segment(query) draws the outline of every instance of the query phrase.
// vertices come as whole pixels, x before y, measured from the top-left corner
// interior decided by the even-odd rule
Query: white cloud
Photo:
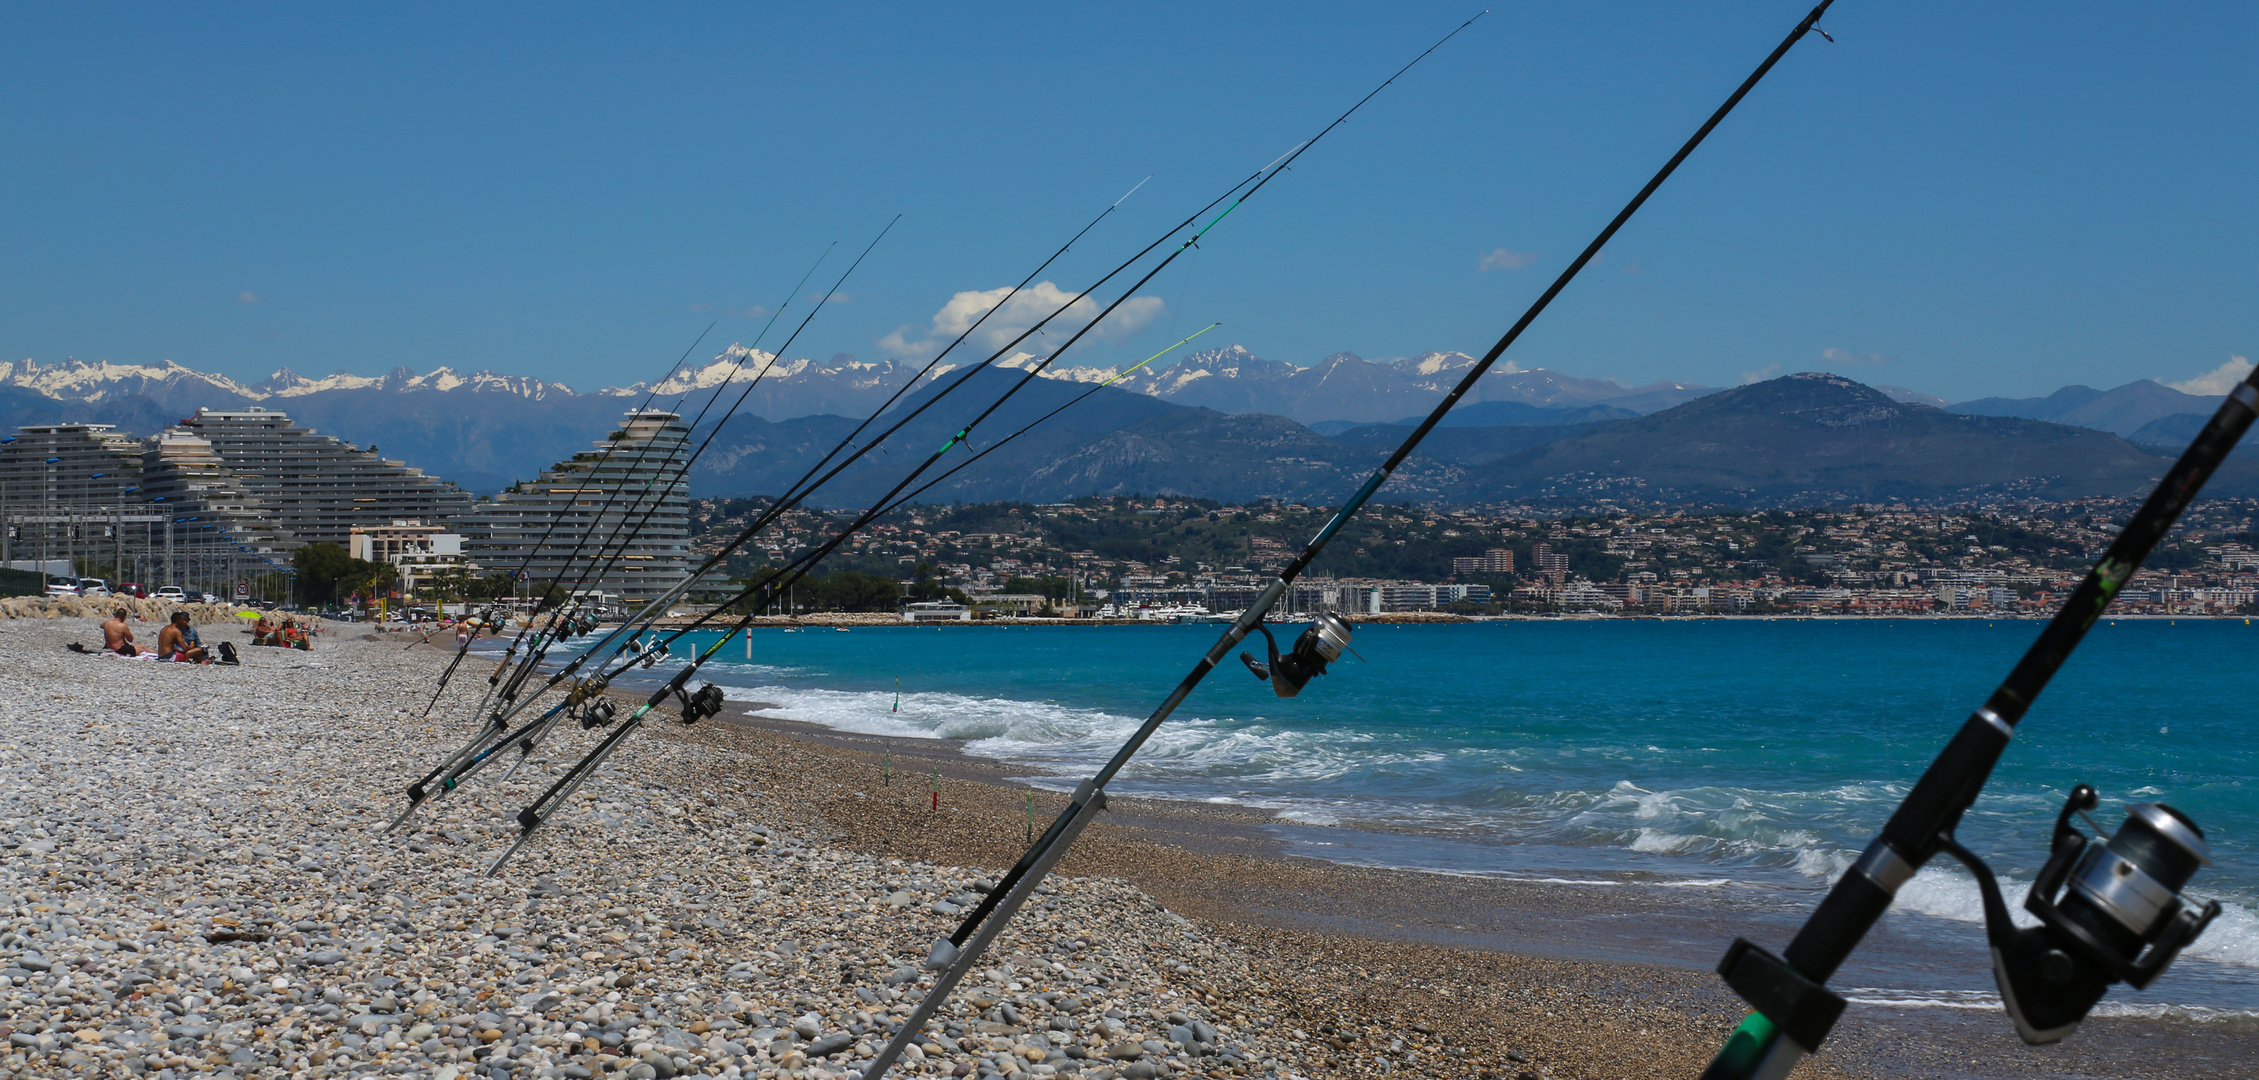
[[[1777,363],[1771,363],[1761,368],[1742,372],[1739,377],[1738,385],[1747,385],[1768,380],[1779,375],[1782,366]]]
[[[961,335],[987,312],[1003,303],[966,341],[984,356],[1006,345],[1037,322],[1064,307],[1068,308],[1044,326],[1043,333],[1023,343],[1046,354],[1098,315],[1102,307],[1088,297],[1063,290],[1047,280],[1013,294],[1010,288],[958,292],[934,315],[929,326],[921,331],[907,324],[879,339],[880,348],[893,356],[910,357],[930,355]],[[1156,297],[1132,297],[1115,308],[1089,336],[1104,341],[1115,341],[1131,335],[1166,314],[1164,301]]]
[[[2216,396],[2226,394],[2252,372],[2254,364],[2244,356],[2234,355],[2227,361],[2211,371],[2188,380],[2163,383],[2168,387],[2190,394],[2202,396]]]
[[[1496,270],[1505,270],[1512,271],[1526,268],[1534,264],[1539,258],[1538,254],[1533,252],[1518,252],[1501,247],[1481,256],[1478,265],[1478,270],[1484,272]]]
[[[262,303],[261,298],[252,291],[246,290],[239,293],[237,299],[239,303],[247,305],[256,305]]]
[[[1820,354],[1822,361],[1828,364],[1840,366],[1883,365],[1890,363],[1888,359],[1880,353],[1860,354],[1843,349],[1830,347],[1822,350]]]

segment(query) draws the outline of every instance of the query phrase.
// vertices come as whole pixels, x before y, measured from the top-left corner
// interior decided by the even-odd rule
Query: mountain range
[[[1988,398],[1939,408],[1931,396],[1811,372],[1727,390],[1667,381],[1638,387],[1507,366],[1486,376],[1390,484],[1392,496],[1459,501],[1514,501],[1617,496],[1744,503],[1844,499],[1938,499],[2009,490],[2054,496],[2132,491],[2177,450],[2220,402],[2144,380],[2105,391],[2076,385],[2039,399]],[[96,422],[148,434],[196,410],[264,407],[480,491],[493,491],[584,448],[644,398],[693,413],[722,384],[760,380],[691,477],[698,495],[770,494],[791,482],[913,373],[890,361],[784,359],[733,346],[707,363],[683,367],[662,381],[584,391],[533,377],[440,370],[312,379],[284,369],[251,384],[174,365],[0,363],[0,424]],[[1378,363],[1341,352],[1307,368],[1264,359],[1236,345],[1190,355],[1167,369],[1135,372],[927,493],[926,499],[1058,499],[1082,494],[1139,492],[1325,500],[1371,468],[1475,360],[1452,351]],[[846,506],[877,495],[915,458],[947,438],[965,410],[942,408],[840,478],[828,500]],[[1100,367],[1053,368],[983,426],[994,438],[1119,372]],[[979,375],[964,400],[989,400],[1033,361],[1018,355]],[[906,396],[907,408],[936,392],[931,381]],[[2219,483],[2241,484],[2232,468]]]
[[[1383,498],[1461,503],[1592,503],[1599,500],[1784,505],[1861,501],[1955,500],[1987,495],[2059,498],[2136,493],[2160,475],[2170,459],[2103,431],[2014,417],[1964,415],[1892,397],[1839,375],[1803,373],[1718,392],[1647,416],[1575,423],[1439,428],[1383,490]],[[1263,496],[1327,503],[1350,490],[1404,437],[1403,425],[1367,425],[1327,437],[1283,417],[1173,405],[1108,387],[1049,427],[1005,446],[926,493],[926,501],[1017,499],[1041,502],[1092,494],[1180,494],[1239,500]],[[780,490],[840,434],[837,418],[815,417],[726,431],[694,475],[694,489],[744,495]],[[945,422],[920,418],[898,440],[919,451],[848,471],[816,502],[833,506],[864,505],[952,432]],[[1008,432],[1076,392],[1073,386],[1038,382],[1000,414],[994,431]],[[2259,492],[2259,470],[2231,467],[2214,480],[2216,493]],[[1005,375],[991,372],[973,390],[987,394]]]

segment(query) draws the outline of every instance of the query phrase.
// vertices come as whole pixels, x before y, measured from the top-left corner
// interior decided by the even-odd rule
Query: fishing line
[[[794,507],[824,481],[809,481],[843,449],[853,446],[858,448],[849,463],[875,447],[915,416],[914,412],[864,444],[857,444],[857,438],[892,407],[909,390],[921,384],[939,363],[993,315],[1018,296],[1040,274],[1151,179],[1149,175],[1100,213],[1010,290],[1002,300],[983,311],[978,318],[930,360],[914,377],[903,384],[851,432],[808,469],[760,516],[723,552],[724,556],[778,516]],[[918,408],[918,413],[965,383],[961,377]]]
[[[854,522],[811,555],[808,562],[818,561],[879,514],[883,508],[951,449],[968,437],[972,430],[1084,336],[1101,323],[1148,282],[1316,144],[1415,65],[1480,17],[1479,12],[1397,71],[1312,137],[1296,145],[1259,172],[1254,182],[1176,248],[1041,363],[1031,366],[1016,384],[961,429]],[[498,873],[512,855],[528,841],[539,824],[577,789],[651,710],[671,696],[681,695],[685,723],[720,709],[720,688],[709,683],[694,695],[686,690],[687,681],[737,633],[744,630],[767,604],[752,604],[748,613],[635,710],[633,714],[538,799],[519,813],[520,837],[489,867],[489,874]],[[1213,202],[1133,257],[1132,263],[1215,206]],[[723,606],[749,599],[777,578],[773,574],[766,582],[754,584]],[[1061,308],[1061,312],[1072,306],[1079,296]],[[1229,191],[1217,203],[1232,197]]]
[[[1111,387],[1156,359],[1223,324],[1219,322],[1210,324],[1101,383],[1095,384],[1069,400],[1019,429],[975,453],[925,484],[897,498],[882,511],[880,516],[893,512],[914,501],[917,497],[965,469],[989,454],[1032,430],[1046,421],[1101,390]]]
[[[1101,383],[1094,384],[1021,428],[975,452],[918,488],[887,501],[870,516],[872,520],[894,512],[936,486],[1055,416],[1103,389],[1109,388],[1145,366],[1220,324],[1212,323]],[[777,569],[764,582],[748,587],[747,593],[762,589],[769,591],[791,587],[805,578],[819,561],[837,547],[836,543],[804,552],[783,567]],[[675,630],[666,640],[670,643],[704,624],[729,605],[725,604],[709,612],[689,625]],[[787,574],[791,575],[788,579],[778,580]]]

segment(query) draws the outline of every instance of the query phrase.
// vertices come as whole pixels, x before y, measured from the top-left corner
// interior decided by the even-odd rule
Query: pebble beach
[[[512,817],[592,742],[569,728],[509,779],[488,772],[387,834],[407,783],[462,742],[491,661],[471,658],[430,719],[420,716],[448,651],[340,625],[307,652],[242,647],[242,667],[196,667],[75,654],[65,644],[100,641],[95,619],[57,614],[0,620],[0,658],[20,674],[0,713],[0,1074],[47,1077],[690,1077],[841,1080],[859,1072],[932,982],[920,963],[1059,801],[940,741],[847,737],[752,703],[695,727],[649,725],[495,878],[483,872],[517,834]],[[896,1069],[899,1076],[1127,1078],[1399,1076],[1572,1080],[1695,1075],[1740,1008],[1707,972],[1455,945],[1476,918],[1573,926],[1641,917],[1570,891],[1281,859],[1245,809],[1118,799]],[[2185,1027],[2099,1023],[2079,1042],[2028,1052],[1986,1024],[1920,1031],[1846,1023],[1839,1045],[1795,1076],[2122,1076],[2169,1060],[2171,1075],[2247,1075],[2243,1042]],[[206,640],[241,631],[207,612]]]
[[[783,757],[748,728],[652,726],[497,878],[482,873],[515,833],[509,817],[586,743],[577,731],[507,781],[481,778],[387,835],[404,783],[460,742],[485,671],[457,680],[429,721],[418,716],[445,654],[341,627],[308,652],[245,648],[242,667],[197,667],[72,654],[65,643],[100,639],[92,618],[0,620],[0,650],[20,689],[0,705],[0,833],[0,1069],[26,1076],[784,1077],[854,1077],[932,979],[917,963],[988,885],[989,867],[905,858],[844,846],[838,806],[870,796],[831,783],[841,758],[811,744]],[[1173,912],[1119,877],[1057,876],[897,1068],[904,1075],[1116,1078],[1361,1075],[1641,1076],[1495,1032],[1469,1037],[1463,1015],[1401,1007],[1422,989],[1415,970],[1382,987],[1401,1003],[1386,1018],[1361,1015],[1336,984],[1372,976],[1350,953],[1302,955],[1311,942],[1247,930],[1235,935]],[[1546,1013],[1568,1019],[1591,1005],[1564,994]]]

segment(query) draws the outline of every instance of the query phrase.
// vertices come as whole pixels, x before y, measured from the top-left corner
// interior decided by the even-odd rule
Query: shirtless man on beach
[[[157,644],[159,659],[204,664],[210,663],[211,659],[207,650],[200,646],[190,645],[187,635],[189,616],[184,612],[175,612],[170,622],[160,633]]]
[[[120,607],[111,618],[100,625],[105,639],[104,650],[126,656],[136,655],[137,650],[134,644],[134,637],[127,620],[128,610]]]

